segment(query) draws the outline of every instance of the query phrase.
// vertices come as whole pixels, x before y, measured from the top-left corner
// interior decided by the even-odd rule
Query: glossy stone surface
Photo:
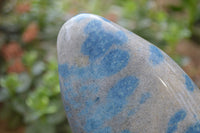
[[[165,133],[200,133],[200,95],[200,91],[192,81],[175,62],[160,49],[131,32],[99,16],[88,14],[81,14],[72,18],[64,24],[59,33],[57,42],[58,58],[58,67],[61,91],[65,109],[70,125],[74,133]]]

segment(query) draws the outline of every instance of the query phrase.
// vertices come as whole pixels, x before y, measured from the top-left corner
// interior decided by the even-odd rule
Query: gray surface
[[[74,133],[163,133],[195,133],[200,132],[199,115],[200,117],[200,91],[191,80],[174,61],[158,48],[138,36],[115,24],[98,16],[90,14],[80,14],[67,21],[62,27],[58,36],[57,44],[58,56],[60,84],[63,102],[69,122]]]

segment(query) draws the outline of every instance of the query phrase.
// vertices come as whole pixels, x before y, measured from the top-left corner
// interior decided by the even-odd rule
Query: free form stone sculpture
[[[71,128],[74,133],[165,133],[200,133],[200,95],[200,91],[184,71],[168,56],[158,48],[145,40],[114,23],[99,16],[88,14],[81,14],[72,18],[63,25],[59,33],[57,42],[58,58],[58,67],[61,91],[65,109]]]

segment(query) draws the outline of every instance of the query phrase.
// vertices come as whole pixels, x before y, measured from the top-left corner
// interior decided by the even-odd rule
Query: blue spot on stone
[[[127,128],[126,130],[124,130],[120,133],[131,133]]]
[[[78,102],[76,102],[75,97],[79,96],[78,95],[73,89],[73,88],[70,83],[66,82],[64,82],[64,86],[66,87],[64,93],[64,97],[65,101],[69,103],[72,107],[76,109],[77,108],[81,106],[82,105]]]
[[[58,67],[58,71],[60,75],[64,78],[67,78],[69,75],[68,65],[66,64],[59,64]]]
[[[103,103],[96,107],[98,108],[93,112],[92,116],[89,116],[88,120],[86,121],[85,130],[88,132],[92,131],[98,128],[107,120],[111,118],[115,115],[122,111],[124,104],[125,106],[125,101],[121,101],[120,103],[114,100],[110,100],[112,101],[108,101],[107,103]]]
[[[162,53],[158,48],[153,45],[150,45],[150,55],[149,60],[153,65],[157,65],[163,61],[164,59],[164,57]]]
[[[74,93],[72,89],[73,88],[68,88],[67,90],[66,88],[65,95],[65,99],[66,101],[70,101],[70,99],[74,98],[76,95],[75,91]]]
[[[98,96],[95,100],[95,102],[99,102],[100,100],[100,98]]]
[[[106,104],[102,106],[104,110],[101,110],[103,111],[99,113],[103,115],[102,118],[107,119],[109,119],[123,110],[123,108],[126,103],[126,101],[125,100],[120,102],[113,100],[111,100],[110,103]],[[106,111],[106,113],[102,112],[105,111]]]
[[[97,73],[95,74],[101,77],[104,76],[109,76],[114,74],[120,71],[120,70],[126,66],[127,66],[129,60],[129,56],[128,52],[122,50],[116,49],[117,50],[113,50],[108,53],[101,61],[100,65],[97,66],[96,68],[97,68],[95,73]]]
[[[130,110],[128,114],[128,116],[134,115],[138,110],[138,108],[134,108]]]
[[[116,115],[123,110],[123,109],[127,102],[127,98],[131,95],[132,95],[134,91],[137,87],[139,83],[139,79],[138,79],[134,76],[128,76],[120,80],[110,89],[106,98],[106,103],[103,103],[99,105],[93,113],[93,114],[89,116],[88,120],[86,122],[85,126],[85,130],[88,132],[90,132],[96,129],[101,126],[104,122],[104,121],[109,119]]]
[[[185,80],[185,83],[187,90],[193,92],[194,90],[194,85],[192,81],[189,76],[185,74],[184,76]]]
[[[88,114],[90,110],[90,108],[88,107],[86,107],[82,109],[78,114],[79,117],[86,117]]]
[[[121,45],[127,42],[128,40],[127,36],[126,35],[123,31],[118,31],[114,34],[115,36],[113,38],[113,43],[116,44]]]
[[[198,122],[194,124],[189,127],[186,131],[186,133],[200,133],[200,123]]]
[[[103,124],[103,121],[100,117],[101,116],[95,115],[99,117],[88,119],[86,122],[86,125],[84,127],[87,132],[90,132],[96,129]]]
[[[149,99],[151,96],[149,92],[145,92],[147,93],[143,93],[141,96],[141,98],[139,102],[141,104],[145,103],[147,99]]]
[[[88,80],[89,78],[93,78],[94,76],[94,74],[92,72],[92,68],[89,64],[89,66],[83,67],[72,66],[69,70],[70,72],[70,76],[73,76],[73,79],[74,81],[79,80],[80,82],[80,79],[83,83],[84,80]]]
[[[111,47],[111,45],[115,44],[116,45],[121,45],[127,42],[127,38],[124,32],[120,31],[119,31],[115,33],[108,31],[105,30],[102,26],[102,22],[99,20],[93,20],[89,22],[85,28],[84,31],[88,36],[84,42],[81,48],[81,52],[85,55],[88,55],[90,60],[90,61],[94,61],[98,58],[105,54],[107,50]]]
[[[89,108],[91,106],[94,104],[94,101],[90,99],[85,102],[85,106]]]
[[[92,95],[97,93],[99,88],[98,87],[96,84],[88,84],[90,85],[86,85],[81,87],[80,88],[79,90],[82,95],[87,95],[91,94]]]
[[[67,112],[67,118],[72,118],[72,116],[71,112]]]
[[[72,117],[71,111],[70,107],[65,105],[65,110],[67,114],[67,117],[70,118]]]
[[[96,59],[104,55],[109,49],[112,45],[122,45],[128,41],[126,34],[122,31],[113,32],[105,30],[102,26],[102,21],[98,20],[94,19],[96,20],[92,20],[85,26],[84,31],[88,36],[82,45],[81,50],[82,53],[89,56],[90,64],[89,66],[83,67],[72,66],[69,68],[67,64],[62,64],[58,66],[59,74],[64,78],[72,77],[74,81],[77,80],[84,80],[102,78],[105,76],[110,76],[118,72],[128,64],[129,55],[127,51],[117,49],[111,51],[101,60],[99,64],[94,62]],[[77,17],[81,17],[85,16],[88,17],[88,14],[82,14],[77,16]]]
[[[173,133],[177,130],[178,126],[178,123],[185,119],[185,118],[187,114],[185,110],[182,109],[180,110],[173,115],[170,119],[168,123],[168,127],[166,133]]]
[[[70,110],[69,106],[65,106],[65,111],[67,112],[71,111]]]
[[[124,100],[129,96],[133,94],[134,91],[137,87],[139,83],[139,79],[138,79],[134,76],[128,76],[126,77],[121,80],[113,87],[109,90],[107,98],[109,99],[118,100],[119,100],[119,103],[121,99],[122,101]]]
[[[93,133],[112,133],[112,128],[110,127],[104,127],[106,128],[98,129]]]
[[[81,47],[80,52],[89,57],[90,65],[83,67],[79,67],[75,65],[70,66],[66,64],[59,65],[59,73],[64,79],[63,87],[65,102],[70,106],[70,112],[77,108],[79,109],[78,116],[84,123],[84,128],[86,132],[106,132],[111,133],[112,131],[109,127],[103,128],[101,127],[106,120],[110,119],[122,111],[126,105],[128,101],[127,100],[128,97],[133,94],[139,83],[139,79],[134,76],[128,76],[120,80],[109,90],[107,95],[103,102],[99,102],[100,98],[95,96],[99,88],[98,84],[91,84],[92,82],[101,78],[115,74],[127,66],[129,59],[129,54],[127,51],[118,49],[109,50],[112,45],[116,45],[120,46],[126,43],[128,39],[126,35],[123,31],[108,31],[102,27],[102,20],[96,20],[96,19],[89,22],[84,29],[84,32],[87,36]],[[88,17],[88,15],[82,15],[77,16],[76,21],[81,21],[84,17]],[[87,98],[85,94],[91,94],[92,97]],[[82,82],[78,86],[74,86],[78,82]],[[90,110],[92,106],[96,106],[94,110]],[[86,81],[90,80],[90,83]],[[73,86],[71,85],[73,82]],[[74,87],[76,87],[74,91]]]

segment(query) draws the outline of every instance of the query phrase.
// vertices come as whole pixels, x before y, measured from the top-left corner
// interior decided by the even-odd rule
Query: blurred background
[[[97,14],[102,16],[130,30],[156,45],[172,57],[186,72],[200,88],[200,0],[0,0],[0,133],[7,133],[71,133],[70,129],[66,119],[62,105],[60,94],[57,68],[56,41],[57,35],[60,28],[64,22],[73,16],[79,13],[86,12]]]

